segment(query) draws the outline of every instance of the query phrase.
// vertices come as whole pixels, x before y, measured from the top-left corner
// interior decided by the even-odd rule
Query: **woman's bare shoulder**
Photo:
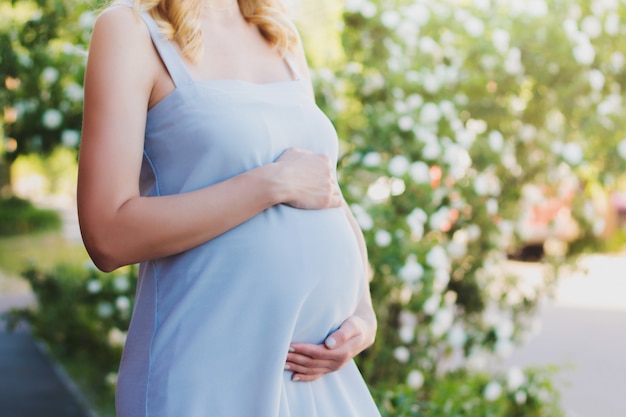
[[[115,42],[123,41],[124,44],[137,46],[137,42],[147,44],[150,40],[150,35],[147,27],[137,12],[127,3],[119,2],[111,5],[105,9],[98,15],[94,28],[94,35],[101,31],[108,38]]]

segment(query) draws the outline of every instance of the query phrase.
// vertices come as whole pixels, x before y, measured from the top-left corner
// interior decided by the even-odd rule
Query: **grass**
[[[46,270],[51,268],[60,263],[77,264],[82,264],[89,259],[85,249],[81,243],[73,242],[69,242],[62,236],[61,232],[48,232],[46,233],[22,235],[0,238],[0,270],[10,275],[20,275],[29,264],[36,263],[40,269]]]

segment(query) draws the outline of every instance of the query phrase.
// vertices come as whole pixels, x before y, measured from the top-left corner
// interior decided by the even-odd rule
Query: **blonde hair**
[[[135,9],[147,12],[154,18],[164,36],[168,39],[177,42],[185,58],[196,63],[202,55],[203,48],[201,24],[200,20],[203,10],[203,0],[134,0]],[[295,27],[288,17],[284,6],[280,0],[237,0],[242,14],[246,21],[258,26],[261,33],[283,56],[290,51],[294,51],[299,41]]]

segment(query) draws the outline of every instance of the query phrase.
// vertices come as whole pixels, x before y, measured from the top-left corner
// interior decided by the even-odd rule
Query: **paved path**
[[[10,333],[0,332],[0,414],[4,417],[90,417],[89,412],[77,398],[64,374],[50,360],[34,342],[29,333],[25,331]]]
[[[0,320],[0,417],[94,417],[94,412],[85,406],[81,395],[62,369],[47,355],[42,347],[34,341],[27,329],[23,328],[11,333],[6,331],[5,323]],[[16,308],[26,307],[35,301],[32,294],[22,280],[4,275],[0,272],[0,313]],[[62,214],[64,221],[63,232],[67,238],[75,241],[81,239],[74,213],[70,210],[63,210]]]
[[[584,256],[581,262],[588,272],[578,271],[563,275],[559,282],[554,300],[545,302],[540,313],[542,328],[540,333],[512,355],[507,361],[507,365],[555,365],[563,367],[555,381],[562,392],[562,404],[567,417],[626,417],[626,257],[598,255]],[[538,264],[516,264],[515,267],[528,277],[540,273]]]

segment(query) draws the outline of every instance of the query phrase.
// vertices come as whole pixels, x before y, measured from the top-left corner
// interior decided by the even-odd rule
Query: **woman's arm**
[[[154,49],[147,27],[128,7],[113,7],[98,18],[93,32],[85,79],[85,94],[83,128],[79,158],[78,199],[79,220],[85,245],[95,264],[102,270],[109,271],[123,265],[179,253],[213,238],[245,221],[274,204],[285,203],[301,208],[338,207],[342,201],[332,179],[332,169],[328,157],[300,150],[288,150],[274,163],[247,172],[218,184],[189,193],[159,197],[142,197],[138,191],[147,110],[156,80],[163,71],[160,59]]]
[[[299,343],[292,343],[286,361],[285,369],[292,371],[292,380],[306,382],[315,380],[327,373],[340,369],[357,355],[374,343],[377,326],[377,320],[373,309],[369,287],[369,266],[366,245],[361,229],[348,206],[344,204],[346,215],[357,238],[364,265],[364,289],[359,303],[353,315],[344,321],[338,330],[327,337],[324,343],[320,345]]]

